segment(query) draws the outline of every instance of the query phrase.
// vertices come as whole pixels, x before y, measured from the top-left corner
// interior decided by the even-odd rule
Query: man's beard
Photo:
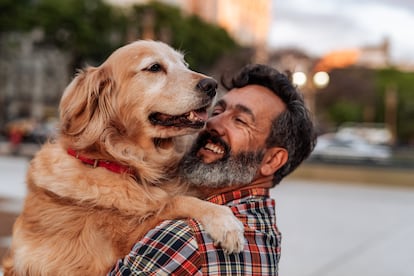
[[[201,146],[205,146],[206,136],[211,137],[207,134],[203,136],[200,136],[193,148],[183,158],[180,165],[180,176],[187,182],[193,186],[215,188],[226,187],[234,185],[245,185],[251,183],[255,176],[264,156],[264,149],[253,152],[241,152],[233,155],[228,145],[220,139],[216,137],[214,138],[215,142],[219,141],[226,150],[225,156],[221,159],[208,164],[204,163],[201,158],[196,155]]]

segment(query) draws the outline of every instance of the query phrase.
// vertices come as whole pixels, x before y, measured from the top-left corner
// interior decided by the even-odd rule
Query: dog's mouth
[[[149,121],[154,125],[169,127],[181,127],[198,129],[203,128],[208,118],[207,106],[201,108],[187,112],[181,115],[170,115],[158,112],[152,113],[149,117]]]

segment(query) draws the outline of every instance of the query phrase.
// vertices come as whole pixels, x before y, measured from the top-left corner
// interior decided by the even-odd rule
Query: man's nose
[[[224,135],[225,131],[224,121],[224,117],[220,114],[209,118],[206,124],[207,131],[208,130],[216,134],[219,136],[220,136]]]

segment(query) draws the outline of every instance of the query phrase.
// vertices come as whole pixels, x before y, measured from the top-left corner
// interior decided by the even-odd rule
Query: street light
[[[303,87],[306,84],[307,78],[306,74],[302,72],[298,71],[293,73],[292,78],[293,83],[299,87]]]
[[[316,87],[320,89],[326,87],[329,83],[329,75],[328,73],[323,71],[320,71],[316,73],[315,74],[313,77],[313,81]]]
[[[306,90],[304,92],[305,100],[311,112],[315,113],[315,95],[318,89],[325,88],[329,83],[329,73],[322,71],[316,72],[312,77],[312,82],[307,81],[308,77],[304,72],[298,71],[293,73],[292,78],[292,82],[300,88],[302,87]]]

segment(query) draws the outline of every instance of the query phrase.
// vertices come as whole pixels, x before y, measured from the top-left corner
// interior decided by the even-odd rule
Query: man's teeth
[[[220,147],[216,145],[211,143],[207,143],[205,146],[205,148],[212,151],[217,154],[224,154],[224,150]]]

